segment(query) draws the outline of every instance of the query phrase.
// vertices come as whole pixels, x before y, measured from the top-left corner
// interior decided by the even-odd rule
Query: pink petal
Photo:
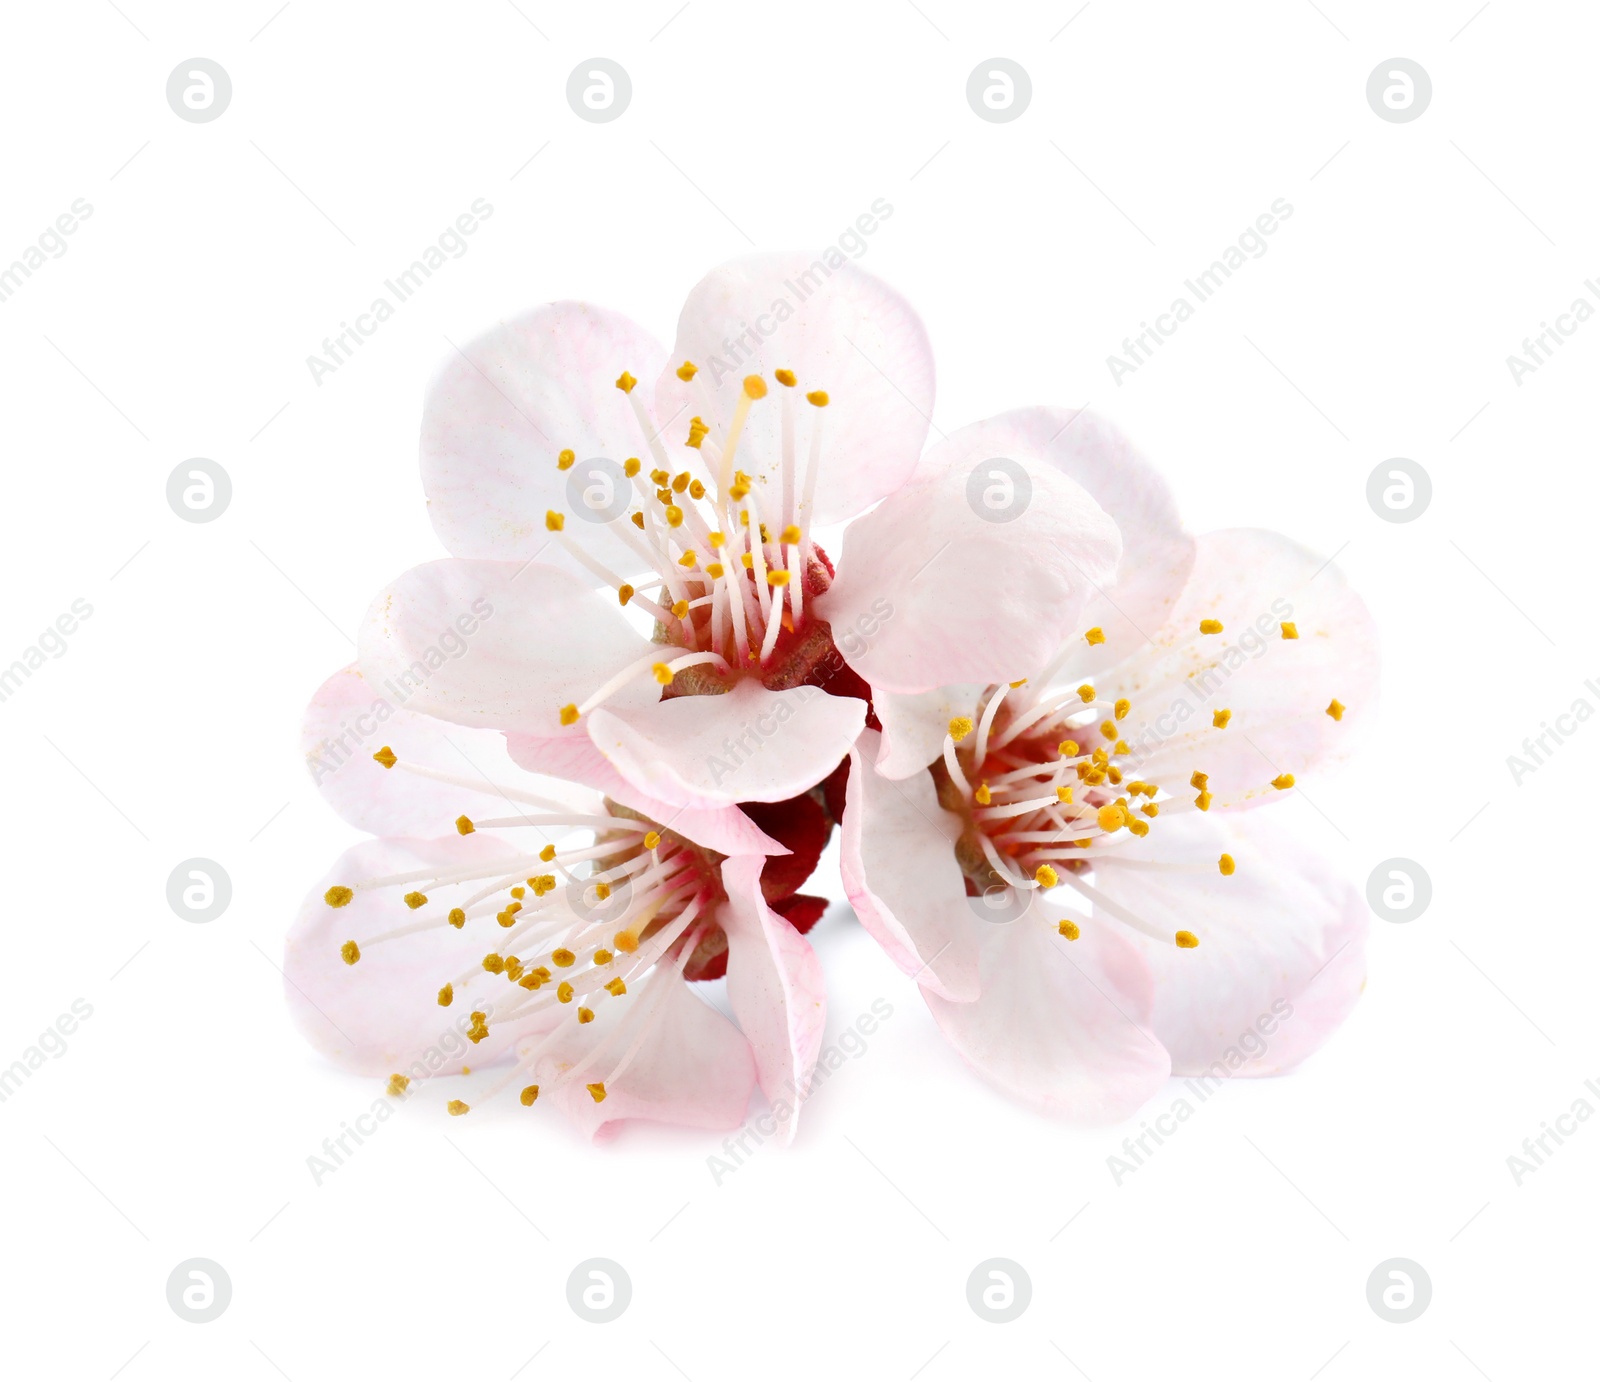
[[[680,976],[660,976],[671,989],[635,1058],[617,1079],[608,1075],[631,1042],[631,1032],[625,1032],[599,1058],[574,1075],[568,1075],[629,1017],[627,1005],[642,994],[599,1005],[594,1022],[580,1026],[570,1021],[566,1032],[537,1062],[531,1082],[547,1087],[565,1075],[563,1082],[548,1092],[551,1100],[594,1139],[614,1137],[624,1120],[637,1119],[717,1130],[736,1127],[743,1121],[756,1080],[756,1066],[749,1044],[734,1025],[697,996]],[[604,1082],[606,1098],[597,1103],[585,1086]],[[543,1090],[536,1108],[544,1106]]]
[[[577,577],[544,565],[442,559],[407,571],[373,602],[361,632],[359,664],[367,681],[410,709],[465,725],[553,736],[560,733],[560,707],[582,702],[620,669],[648,653],[653,645],[627,625],[614,601],[593,591]],[[645,672],[609,702],[618,707],[653,702],[660,689]]]
[[[462,1065],[485,1065],[509,1044],[511,1032],[494,1027],[491,990],[485,988],[476,1008],[489,1014],[491,1036],[476,1045],[464,1037],[475,1002],[461,984],[450,1008],[438,1006],[437,992],[490,949],[447,924],[374,946],[370,938],[431,913],[410,911],[402,901],[405,886],[358,892],[346,906],[331,908],[322,896],[329,887],[430,867],[444,867],[513,853],[503,842],[477,834],[439,839],[367,840],[346,851],[303,903],[285,941],[285,992],[292,1018],[308,1043],[343,1067],[364,1075],[458,1073]],[[341,945],[350,939],[362,948],[359,962],[351,966],[341,959]],[[412,1069],[421,1060],[425,1072]]]
[[[531,772],[579,783],[658,823],[669,824],[672,831],[700,845],[723,854],[786,855],[789,849],[763,832],[749,816],[736,806],[696,808],[676,806],[656,799],[630,785],[586,735],[569,735],[546,739],[523,735],[506,735],[505,740],[511,759]]]
[[[923,996],[946,1038],[980,1075],[1006,1093],[1045,1112],[1084,1123],[1103,1124],[1123,1120],[1160,1089],[1171,1069],[1167,1052],[1150,1030],[1152,993],[1150,974],[1132,943],[1109,928],[1087,930],[1072,943],[1056,934],[1055,919],[1042,901],[1017,920],[984,927],[980,962],[981,992],[973,1003],[951,1002],[928,991]]]
[[[879,735],[869,729],[852,750],[844,818],[840,826],[840,861],[843,887],[862,924],[898,967],[932,992],[957,1001],[970,1001],[978,992],[977,962],[980,933],[988,925],[971,906],[953,849],[961,831],[958,819],[939,806],[932,777],[924,772],[904,781],[892,781],[877,774],[870,763],[879,752]]]
[[[1035,407],[1015,410],[971,425],[929,449],[918,468],[917,482],[953,468],[964,474],[990,457],[1007,457],[1031,467],[1045,465],[1079,484],[1114,521],[1122,538],[1122,558],[1114,580],[1092,592],[1068,641],[1074,656],[1062,667],[1063,680],[1080,680],[1143,645],[1169,618],[1194,563],[1194,539],[1183,529],[1174,497],[1162,476],[1112,423],[1089,410]],[[1105,643],[1092,646],[1082,640],[1082,633],[1096,626],[1105,633]]]
[[[1377,708],[1379,655],[1376,629],[1363,601],[1352,591],[1338,568],[1283,536],[1260,530],[1234,529],[1201,536],[1193,576],[1168,626],[1157,636],[1155,653],[1136,667],[1115,672],[1099,688],[1103,697],[1127,696],[1134,707],[1124,730],[1139,777],[1183,792],[1193,771],[1203,771],[1218,806],[1276,797],[1269,781],[1283,772],[1301,774],[1339,761],[1354,749]],[[1199,635],[1201,619],[1221,620],[1223,634]],[[1339,722],[1325,712],[1335,697],[1348,708]],[[1214,710],[1233,712],[1225,730],[1212,727]],[[1281,621],[1295,622],[1299,638],[1283,639]]]
[[[446,835],[457,815],[507,814],[505,799],[496,788],[508,788],[548,795],[553,789],[571,798],[570,789],[524,770],[508,754],[503,736],[493,730],[469,728],[414,712],[373,687],[355,665],[335,673],[315,692],[302,723],[301,740],[308,767],[325,800],[349,823],[374,835],[431,837]],[[396,768],[385,769],[372,755],[387,746],[401,761],[465,777],[471,786],[451,786]]]
[[[885,778],[902,779],[920,772],[941,756],[950,721],[959,716],[971,716],[985,686],[979,683],[962,683],[915,694],[875,691],[872,705],[883,729],[876,768]]]
[[[826,525],[847,520],[896,488],[911,473],[926,435],[935,390],[932,352],[921,319],[899,294],[831,249],[818,256],[790,252],[753,255],[715,268],[692,289],[682,312],[672,356],[656,388],[657,416],[678,420],[666,425],[675,446],[693,414],[725,429],[747,375],[761,374],[772,392],[751,409],[736,464],[765,485],[764,502],[780,493],[777,468],[782,455],[781,406],[773,371],[786,367],[798,376],[794,393],[799,457],[804,462],[817,412],[801,395],[819,389],[831,396],[822,416],[824,444],[816,492],[816,520]],[[674,369],[687,359],[701,370],[692,386],[679,380]]]
[[[1199,948],[1186,950],[1136,935],[1155,980],[1154,1029],[1171,1053],[1175,1074],[1264,1075],[1289,1069],[1317,1049],[1347,1017],[1365,983],[1364,947],[1369,913],[1357,890],[1263,812],[1161,817],[1147,840],[1124,851],[1110,850],[1097,863],[1094,885],[1116,902],[1165,931],[1189,930],[1199,938]],[[1217,860],[1226,851],[1235,859],[1236,873],[1222,877]],[[1157,859],[1160,868],[1140,868],[1138,859]]]
[[[457,557],[524,562],[536,557],[561,565],[569,560],[545,529],[546,510],[559,510],[579,520],[569,525],[591,553],[608,564],[637,565],[637,558],[603,525],[584,522],[572,498],[574,477],[584,470],[559,471],[556,457],[571,448],[580,463],[600,456],[620,465],[627,457],[649,455],[628,399],[614,384],[625,369],[644,382],[640,396],[648,403],[648,386],[665,361],[661,347],[647,332],[620,314],[580,302],[556,302],[539,307],[450,352],[429,391],[424,407],[421,452],[423,482],[434,527],[447,549]]]
[[[811,686],[772,692],[745,676],[725,695],[677,697],[625,710],[611,701],[588,717],[590,738],[624,778],[658,800],[694,807],[726,806],[741,801],[780,801],[811,788],[836,767],[865,722],[866,703],[856,698],[831,696]]]
[[[770,910],[762,897],[761,876],[764,859],[746,856],[724,860],[721,871],[728,900],[719,913],[728,942],[727,979],[729,1000],[740,1027],[753,1049],[760,1084],[788,1141],[792,1138],[822,1041],[826,1015],[826,995],[821,966],[809,943],[782,917]]]
[[[988,521],[969,500],[969,472],[958,468],[895,494],[846,529],[837,580],[816,602],[819,616],[840,627],[874,615],[879,629],[846,659],[875,688],[914,694],[951,683],[1008,681],[1036,672],[1059,646],[1064,632],[1079,627],[1087,601],[1116,571],[1121,547],[1116,526],[1079,485],[1044,467],[1030,473],[1031,492],[1022,511],[1007,521]]]

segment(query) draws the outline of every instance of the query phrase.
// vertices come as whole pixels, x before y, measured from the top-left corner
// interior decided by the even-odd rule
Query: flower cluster
[[[423,487],[448,558],[406,572],[373,601],[352,664],[318,690],[305,723],[312,775],[335,810],[374,838],[346,852],[307,901],[287,941],[287,992],[302,1029],[317,1048],[392,1088],[490,1063],[524,1106],[557,1106],[596,1134],[634,1117],[721,1128],[739,1124],[757,1084],[790,1136],[825,1034],[824,977],[806,935],[829,904],[802,891],[836,828],[843,889],[861,924],[917,984],[944,1036],[983,1077],[1021,1100],[1082,1120],[1126,1117],[1173,1072],[1271,1073],[1297,1064],[1345,1018],[1363,984],[1364,909],[1348,885],[1257,810],[1348,751],[1377,698],[1376,638],[1364,606],[1333,566],[1268,531],[1186,532],[1164,481],[1108,423],[1084,411],[1025,408],[971,425],[925,449],[934,392],[933,359],[920,319],[892,289],[848,263],[820,281],[797,256],[767,254],[717,268],[690,293],[670,355],[630,319],[585,303],[550,303],[459,351],[430,388],[422,430]],[[727,1016],[694,990],[725,979]]]

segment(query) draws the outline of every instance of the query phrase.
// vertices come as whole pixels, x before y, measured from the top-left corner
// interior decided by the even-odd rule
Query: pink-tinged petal
[[[747,375],[762,374],[771,392],[750,410],[736,464],[762,483],[763,506],[781,496],[782,406],[774,370],[787,367],[798,377],[793,394],[799,457],[804,464],[818,412],[802,395],[821,389],[831,398],[821,415],[824,449],[815,494],[817,522],[829,524],[846,521],[898,487],[913,470],[926,435],[934,397],[934,364],[929,340],[919,316],[897,292],[832,249],[816,256],[793,252],[759,254],[732,261],[710,272],[691,292],[682,311],[672,356],[656,387],[657,409],[674,447],[681,443],[692,415],[725,430]],[[701,370],[692,384],[683,383],[674,371],[686,359]]]
[[[1081,680],[1144,645],[1169,618],[1194,564],[1194,541],[1182,525],[1174,497],[1162,476],[1112,423],[1089,410],[1035,407],[1011,411],[971,425],[930,448],[918,466],[917,482],[952,469],[964,474],[993,457],[1007,457],[1031,469],[1046,465],[1079,484],[1116,523],[1122,540],[1121,562],[1113,581],[1092,592],[1068,641],[1069,656],[1059,669],[1064,680]],[[1105,643],[1090,646],[1080,635],[1096,626],[1104,632]]]
[[[1285,772],[1297,775],[1338,762],[1355,748],[1377,708],[1379,655],[1375,624],[1363,602],[1332,563],[1274,532],[1237,529],[1210,533],[1200,537],[1194,573],[1172,619],[1146,655],[1098,685],[1103,697],[1127,696],[1134,707],[1122,733],[1133,749],[1132,764],[1141,778],[1183,792],[1193,771],[1203,771],[1217,806],[1273,799],[1272,779]],[[1222,634],[1201,635],[1199,625],[1206,618],[1222,622]],[[1214,711],[1232,711],[1226,728],[1213,728]],[[1340,721],[1325,713],[1335,698],[1345,707]],[[1299,638],[1284,639],[1280,625],[1295,623]]]
[[[1266,1075],[1289,1069],[1321,1046],[1351,1011],[1364,985],[1368,911],[1356,888],[1262,812],[1162,817],[1145,842],[1099,859],[1094,883],[1111,900],[1165,931],[1189,930],[1200,940],[1197,948],[1185,949],[1137,936],[1155,980],[1154,1029],[1171,1053],[1175,1074]],[[1222,852],[1232,855],[1237,871],[1222,877],[1217,862]],[[1160,863],[1156,868],[1139,866],[1146,855]]]
[[[835,768],[865,723],[866,703],[853,697],[835,697],[810,687],[771,692],[749,677],[739,679],[728,693],[715,696],[680,696],[642,707],[623,709],[611,701],[587,717],[591,739],[624,778],[659,801],[694,807],[728,806],[741,801],[778,802],[811,788]]]
[[[939,807],[932,776],[924,772],[902,782],[884,778],[870,765],[879,752],[879,734],[866,730],[852,751],[846,802],[840,833],[840,864],[844,889],[862,924],[896,965],[930,991],[956,1001],[970,1001],[978,993],[978,950],[981,931],[988,925],[972,907],[954,851],[961,830],[958,818]]]
[[[717,1130],[736,1127],[743,1121],[758,1074],[749,1044],[733,1024],[693,993],[681,976],[664,974],[653,980],[670,986],[660,1009],[654,1014],[642,1043],[619,1077],[610,1074],[632,1044],[639,1024],[630,1018],[629,1006],[650,995],[632,992],[620,1001],[599,1004],[594,1022],[580,1026],[573,1021],[537,1061],[531,1082],[542,1085],[537,1107],[543,1107],[546,1096],[593,1139],[614,1137],[624,1120],[637,1119]],[[605,1098],[597,1103],[586,1085],[604,1083]]]
[[[301,741],[308,768],[324,799],[349,823],[373,835],[431,837],[447,834],[458,815],[507,814],[506,799],[498,789],[513,789],[575,802],[589,796],[566,783],[535,776],[512,760],[502,735],[492,730],[470,728],[414,712],[368,682],[356,665],[335,673],[315,693],[302,722]],[[465,785],[447,784],[412,773],[401,767],[386,768],[372,756],[387,746],[400,762],[460,776]],[[587,802],[576,809],[593,809]]]
[[[643,382],[642,401],[665,359],[661,346],[643,329],[620,314],[580,302],[550,303],[501,325],[449,355],[430,388],[424,407],[421,448],[422,477],[433,524],[444,546],[457,557],[523,562],[537,558],[560,565],[570,560],[544,528],[547,509],[582,518],[572,496],[596,481],[582,463],[601,457],[619,466],[628,457],[649,455],[629,400],[614,384],[626,369]],[[569,526],[588,551],[609,565],[637,566],[638,560],[604,524],[574,521]],[[557,468],[561,451],[572,450],[580,464],[565,473]]]
[[[877,690],[872,704],[883,730],[876,770],[887,778],[902,779],[920,772],[941,756],[950,721],[959,716],[971,716],[985,687],[979,683],[961,683],[911,695]]]
[[[913,694],[956,682],[1001,682],[1032,674],[1045,664],[1069,631],[1080,628],[1086,602],[1115,575],[1121,551],[1117,527],[1081,486],[1050,469],[1037,469],[1012,491],[1017,511],[1002,521],[969,493],[970,472],[957,468],[894,495],[846,528],[836,581],[816,602],[817,614],[839,628],[873,615],[878,631],[845,658],[874,688]]]
[[[719,914],[728,943],[727,972],[728,997],[735,1016],[752,1049],[761,1087],[782,1129],[784,1142],[791,1139],[823,1039],[826,1014],[825,987],[820,963],[810,945],[787,920],[767,907],[760,884],[764,859],[746,856],[725,860],[720,871],[728,898]]]
[[[1089,1125],[1123,1120],[1160,1089],[1172,1069],[1166,1050],[1151,1031],[1152,979],[1136,947],[1109,928],[1088,929],[1073,943],[1058,935],[1054,918],[1043,899],[1016,921],[987,925],[981,944],[981,992],[973,1003],[953,1003],[926,991],[923,997],[951,1046],[982,1076],[1004,1092],[1047,1113]]]
[[[514,852],[502,842],[477,834],[461,838],[367,840],[345,852],[303,903],[285,941],[285,993],[293,1020],[309,1044],[347,1069],[366,1075],[458,1073],[462,1065],[484,1065],[509,1044],[512,1032],[493,1026],[494,1004],[503,992],[483,985],[474,993],[461,983],[449,1008],[437,1004],[438,991],[468,967],[475,967],[490,946],[444,923],[450,905],[444,890],[430,891],[428,907],[412,912],[402,900],[406,886],[357,891],[349,903],[334,909],[323,898],[328,888],[404,872],[491,860]],[[439,925],[415,934],[373,945],[372,937],[437,913]],[[465,1036],[473,1009],[489,1014],[490,1037],[474,1045]],[[353,939],[362,950],[358,963],[346,964],[340,948]]]
[[[697,844],[723,854],[785,855],[791,851],[768,835],[737,806],[695,808],[676,806],[659,800],[631,786],[586,735],[567,735],[549,739],[523,735],[506,735],[505,740],[511,759],[531,772],[578,783],[668,828]]]
[[[373,602],[360,633],[358,662],[366,680],[414,710],[465,725],[550,736],[561,734],[560,711],[564,705],[581,703],[621,669],[649,653],[652,644],[629,626],[614,603],[571,574],[543,565],[442,559],[407,571]],[[619,707],[643,705],[659,697],[659,689],[646,670],[608,702]]]

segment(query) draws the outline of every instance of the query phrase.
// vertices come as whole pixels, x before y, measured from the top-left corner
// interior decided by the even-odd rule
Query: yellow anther
[[[1087,631],[1084,635],[1086,642],[1091,645],[1099,645],[1105,643],[1105,636],[1102,628],[1097,626]]]
[[[574,996],[575,991],[573,985],[569,982],[564,981],[558,986],[557,993],[558,1000],[563,1004],[571,1002]]]
[[[702,481],[697,478],[691,480],[688,487],[688,492],[693,500],[698,500],[704,499],[706,492],[706,487]]]
[[[585,1024],[594,1021],[594,1014],[592,1010],[586,1007],[580,1006],[577,1011],[577,1019],[580,1024]]]
[[[393,1097],[399,1097],[405,1093],[410,1083],[409,1078],[402,1074],[396,1073],[391,1075],[386,1088],[386,1093]]]
[[[686,359],[676,370],[677,377],[684,382],[690,382],[698,372],[698,367]]]
[[[447,919],[450,925],[460,930],[464,925],[466,918],[465,911],[461,908],[457,907],[452,909],[449,913]]]
[[[672,614],[680,620],[684,620],[688,616],[690,608],[690,602],[686,599],[678,601],[672,605],[671,610]]]
[[[688,487],[692,478],[690,472],[684,471],[673,477],[671,487],[675,493],[682,494]]]
[[[448,983],[438,990],[437,999],[438,1005],[442,1007],[449,1007],[453,1001],[453,985]]]
[[[714,580],[722,577],[724,573],[724,568],[721,563],[712,562],[704,567],[705,574]]]
[[[403,899],[407,907],[413,910],[419,909],[426,904],[428,900],[426,895],[418,891],[413,891],[404,895]]]
[[[828,405],[829,401],[829,395],[824,391],[819,390],[806,393],[807,401],[817,407],[824,407]]]
[[[636,952],[638,944],[638,937],[630,931],[620,931],[613,936],[613,944],[617,950],[626,953]]]
[[[1114,704],[1114,713],[1115,719],[1120,720],[1125,719],[1131,710],[1131,702],[1126,698],[1119,698]]]
[[[569,726],[577,722],[579,718],[579,712],[576,704],[569,704],[561,708],[559,715],[559,721],[562,726]]]
[[[1205,790],[1201,790],[1195,800],[1195,804],[1197,808],[1203,811],[1209,811],[1211,805],[1213,800],[1212,794]]]
[[[1141,813],[1148,817],[1155,818],[1159,813],[1159,805],[1153,801],[1149,801],[1140,807]]]
[[[678,559],[678,564],[685,568],[691,568],[695,566],[697,561],[697,557],[694,549],[688,549]]]
[[[595,893],[598,900],[602,901],[606,900],[610,897],[612,890],[608,882],[602,880],[595,883],[594,888]]]
[[[1087,704],[1093,702],[1096,697],[1095,689],[1092,684],[1082,684],[1078,689],[1077,693],[1082,701]]]
[[[1126,822],[1126,828],[1136,837],[1143,837],[1148,835],[1150,829],[1149,824],[1145,821],[1129,817]]]
[[[630,602],[636,592],[634,587],[630,584],[626,583],[622,583],[618,588],[619,605],[625,606]]]
[[[459,834],[464,836],[475,832],[475,826],[471,819],[465,815],[462,815],[457,818],[455,824]]]
[[[576,457],[574,451],[570,449],[563,449],[558,456],[558,469],[565,471],[571,468],[575,462]]]
[[[662,837],[660,832],[652,830],[646,833],[643,839],[643,844],[646,849],[651,850],[655,849],[660,845]]]
[[[1295,786],[1295,779],[1293,773],[1283,773],[1271,780],[1271,785],[1278,790],[1286,790]]]
[[[556,856],[556,850],[554,844],[546,844],[540,851],[538,857],[545,862],[552,862]]]
[[[1330,701],[1325,713],[1336,721],[1341,721],[1346,708],[1337,698]]]
[[[753,553],[747,551],[741,555],[741,563],[746,570],[753,570]]]
[[[446,1105],[448,1113],[452,1116],[460,1116],[470,1112],[470,1106],[466,1103],[458,1099],[452,1099]]]
[[[1223,625],[1220,621],[1213,619],[1203,619],[1199,625],[1199,631],[1206,635],[1214,635],[1223,632]]]
[[[630,393],[635,386],[637,381],[630,373],[625,370],[619,377],[616,382],[616,387],[625,393]]]
[[[1180,930],[1175,933],[1174,940],[1176,945],[1180,948],[1190,949],[1199,947],[1199,940],[1193,933],[1186,930]]]
[[[344,942],[340,949],[341,958],[348,965],[354,965],[361,959],[361,953],[359,947],[354,940]]]
[[[775,370],[775,377],[779,383],[786,387],[794,387],[796,383],[796,377],[793,371],[786,368],[780,368]]]
[[[1058,786],[1056,789],[1056,794],[1058,801],[1062,804],[1071,804],[1073,800],[1073,792],[1071,788],[1067,786]]]
[[[605,985],[606,990],[611,994],[618,997],[623,996],[626,992],[626,986],[623,980],[619,977],[611,980]]]
[[[665,516],[669,527],[675,529],[682,525],[683,519],[683,510],[675,504],[668,504],[665,509]]]
[[[542,985],[543,980],[537,971],[529,971],[519,981],[519,986],[530,991],[536,990]]]
[[[576,957],[574,953],[565,947],[554,949],[551,957],[553,962],[559,967],[570,967],[575,963]]]
[[[768,391],[765,381],[760,375],[751,375],[744,378],[743,383],[743,389],[746,396],[752,400],[756,400],[765,397]]]
[[[1059,878],[1055,870],[1049,864],[1040,864],[1035,871],[1034,878],[1042,889],[1048,889],[1056,887],[1059,882]]]
[[[482,959],[482,967],[487,973],[498,974],[504,972],[505,962],[501,955],[496,952],[491,952]]]
[[[603,1082],[599,1082],[585,1085],[595,1103],[602,1102],[606,1097],[606,1090]]]
[[[1114,752],[1120,755],[1128,755],[1131,751],[1130,747],[1124,739],[1119,738],[1113,746]]]
[[[626,477],[631,478],[635,477],[639,472],[641,468],[641,463],[639,458],[635,457],[630,457],[625,460],[623,469]]]
[[[519,1094],[520,1103],[524,1106],[532,1106],[539,1096],[539,1085],[528,1085]]]
[[[642,531],[645,526],[644,516],[642,511],[634,511],[630,516],[630,520],[633,524]]]
[[[655,663],[652,668],[652,674],[657,683],[663,686],[670,685],[674,678],[674,671],[665,663]]]
[[[767,583],[773,587],[785,587],[791,579],[791,573],[785,569],[772,569],[767,572]]]
[[[1208,775],[1196,769],[1192,774],[1189,785],[1198,790],[1204,790],[1208,781]]]
[[[1282,638],[1286,640],[1298,639],[1299,636],[1296,623],[1287,621],[1280,623],[1280,627]]]
[[[352,899],[354,895],[353,890],[346,886],[336,885],[327,889],[324,895],[324,901],[331,907],[338,908],[347,905]]]
[[[1108,719],[1100,724],[1099,728],[1103,737],[1108,740],[1117,740],[1119,732],[1115,721]]]
[[[1080,747],[1076,740],[1062,740],[1058,745],[1058,752],[1062,757],[1073,758],[1079,755]]]
[[[1235,872],[1236,866],[1233,858],[1230,854],[1224,853],[1219,856],[1218,864],[1220,873],[1224,876],[1232,876]]]
[[[793,545],[800,542],[802,536],[800,528],[796,525],[790,523],[782,529],[779,536],[780,542],[786,545]]]
[[[1069,919],[1062,919],[1058,925],[1058,933],[1070,941],[1074,941],[1080,938],[1081,930],[1077,923]]]
[[[1114,803],[1110,803],[1099,808],[1097,812],[1097,820],[1101,830],[1107,833],[1113,833],[1122,828],[1126,819],[1126,813],[1122,807]]]
[[[390,747],[386,745],[372,755],[373,759],[388,769],[393,767],[398,760]]]
[[[959,716],[951,719],[948,724],[948,733],[953,742],[960,743],[973,731],[974,725],[972,720],[965,716]]]
[[[554,510],[547,510],[545,521],[547,530],[553,532],[561,532],[564,527],[564,515]]]
[[[524,967],[519,957],[511,956],[506,958],[504,971],[508,981],[515,982],[524,974]]]
[[[991,790],[986,782],[981,782],[974,792],[974,800],[978,805],[987,807],[991,804],[992,798]]]
[[[1226,728],[1231,718],[1231,709],[1220,709],[1213,712],[1213,727],[1221,729]]]
[[[597,948],[593,954],[592,958],[592,962],[597,968],[607,964],[612,960],[613,956],[611,952],[603,948]]]

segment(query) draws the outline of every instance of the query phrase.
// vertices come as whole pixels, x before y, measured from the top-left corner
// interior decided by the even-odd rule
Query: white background
[[[1600,676],[1591,608],[1596,322],[1518,386],[1505,360],[1600,274],[1593,155],[1600,20],[1586,4],[1276,0],[1253,4],[716,3],[365,5],[72,0],[6,9],[2,263],[81,197],[94,214],[0,309],[6,468],[0,662],[9,664],[80,597],[94,614],[0,709],[6,852],[2,1065],[82,998],[94,1014],[0,1109],[5,1205],[5,1352],[20,1374],[92,1379],[613,1376],[959,1378],[1513,1378],[1551,1375],[1590,1356],[1600,1129],[1590,1122],[1518,1187],[1505,1161],[1598,1078],[1591,723],[1518,787],[1505,758]],[[639,1127],[603,1149],[507,1101],[450,1121],[434,1096],[412,1101],[319,1187],[306,1159],[378,1094],[313,1057],[287,1023],[276,959],[301,894],[354,835],[319,803],[294,749],[298,716],[383,582],[440,552],[423,509],[415,453],[423,384],[455,343],[541,300],[578,296],[626,310],[670,341],[681,296],[709,266],[752,247],[824,246],[880,197],[894,207],[861,259],[920,307],[939,358],[938,428],[1035,401],[1104,409],[1168,472],[1193,527],[1262,524],[1338,555],[1384,630],[1386,721],[1360,767],[1280,807],[1362,883],[1377,861],[1405,855],[1432,875],[1433,905],[1409,926],[1373,920],[1368,991],[1343,1033],[1292,1076],[1227,1086],[1120,1187],[1106,1167],[1127,1129],[1063,1129],[993,1096],[944,1049],[915,992],[837,906],[814,934],[829,976],[832,1032],[882,998],[895,1014],[809,1104],[793,1149],[762,1148],[717,1185],[706,1135]],[[478,197],[495,213],[450,264],[320,388],[304,360]],[[1279,197],[1294,216],[1150,363],[1116,385],[1105,358]],[[565,1303],[567,1273],[596,1255],[625,1265],[634,1303],[614,1325],[582,1323]],[[614,124],[584,124],[565,103],[568,72],[602,54],[632,74],[632,107]],[[166,875],[191,855],[222,862],[235,893],[219,921],[194,926],[167,908]],[[1015,1324],[985,1324],[965,1304],[968,1272],[997,1255],[1027,1269],[1034,1303]],[[180,523],[164,499],[168,472],[194,455],[219,461],[235,490],[220,521]],[[233,103],[213,124],[183,123],[165,103],[167,74],[196,54],[227,68]],[[1426,467],[1435,498],[1418,522],[1386,524],[1366,504],[1367,474],[1394,455]],[[998,54],[1031,73],[1032,106],[1013,124],[984,123],[965,102],[967,74]],[[1433,103],[1415,123],[1386,124],[1366,104],[1367,74],[1397,54],[1428,69]],[[171,1268],[196,1255],[224,1265],[235,1295],[214,1324],[180,1321],[164,1297]],[[1394,1255],[1426,1267],[1434,1301],[1414,1324],[1385,1323],[1366,1304],[1367,1274]]]

